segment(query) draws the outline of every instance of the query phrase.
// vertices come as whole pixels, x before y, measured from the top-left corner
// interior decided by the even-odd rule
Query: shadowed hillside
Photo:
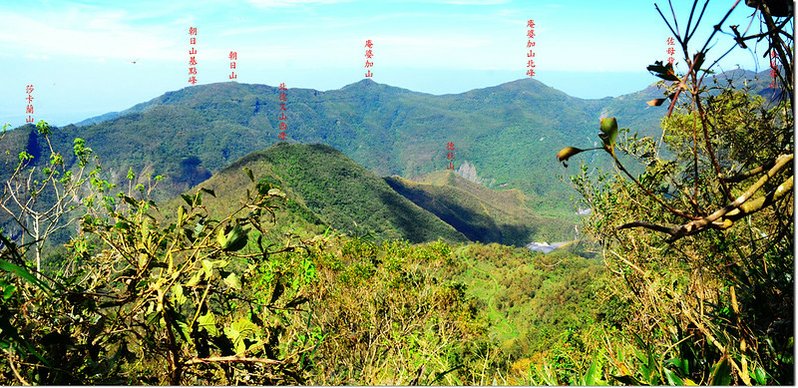
[[[524,246],[531,241],[572,238],[572,229],[568,220],[537,216],[526,206],[527,202],[523,193],[517,189],[509,190],[493,190],[469,181],[450,171],[439,171],[424,176],[417,182],[394,176],[385,178],[386,182],[395,190],[418,205],[434,214],[462,233],[471,240],[487,243],[494,242],[510,245]]]

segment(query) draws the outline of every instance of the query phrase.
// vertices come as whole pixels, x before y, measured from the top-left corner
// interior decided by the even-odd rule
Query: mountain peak
[[[422,94],[419,92],[414,92],[410,90],[389,85],[385,84],[379,83],[369,78],[365,78],[357,82],[344,86],[339,90],[346,91],[380,92],[401,93],[417,93]]]

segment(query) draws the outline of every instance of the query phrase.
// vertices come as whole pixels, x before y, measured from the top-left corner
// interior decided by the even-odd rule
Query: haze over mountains
[[[639,92],[614,98],[582,99],[569,96],[534,79],[523,79],[493,87],[440,96],[421,93],[364,80],[333,91],[288,88],[286,104],[289,142],[308,144],[319,143],[331,146],[378,176],[396,175],[412,180],[447,167],[446,142],[455,143],[455,167],[468,163],[470,178],[494,189],[517,189],[523,194],[525,213],[575,219],[573,206],[568,198],[576,194],[560,177],[570,172],[561,167],[553,155],[564,145],[591,145],[595,141],[599,116],[617,116],[620,126],[654,134],[666,109],[648,107],[645,101],[662,96],[662,92],[651,87]],[[209,178],[242,157],[278,142],[280,105],[278,87],[228,82],[190,87],[168,93],[122,112],[103,115],[53,131],[54,146],[68,154],[74,137],[82,137],[99,156],[105,168],[120,178],[131,167],[140,176],[150,173],[167,175],[161,193],[163,198],[172,197]],[[36,151],[42,146],[30,127],[8,133],[4,149]],[[607,158],[584,159],[594,165],[609,166]],[[753,74],[737,72],[732,78],[753,78]],[[517,232],[512,238],[497,240],[521,243]],[[388,180],[396,190],[401,180]],[[8,160],[16,159],[16,153],[2,156]],[[407,184],[404,191],[407,195],[413,185]]]

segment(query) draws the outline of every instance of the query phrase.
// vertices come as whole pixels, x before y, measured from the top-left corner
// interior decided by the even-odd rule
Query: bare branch
[[[14,375],[20,383],[24,386],[30,386],[30,385],[19,373],[14,365],[14,362],[12,358],[11,353],[7,353],[8,363]]]
[[[630,179],[648,196],[652,198],[664,208],[673,214],[686,219],[690,219],[694,220],[699,219],[699,217],[691,215],[681,210],[674,208],[666,203],[660,198],[650,190],[641,184],[623,165],[617,157],[613,154],[611,154],[615,162],[615,165]]]
[[[633,222],[627,223],[617,227],[616,229],[619,230],[641,227],[659,232],[665,233],[673,235],[675,232],[676,228],[664,226],[643,221],[635,221]]]
[[[255,363],[271,365],[276,365],[283,364],[283,361],[264,358],[229,356],[221,356],[217,357],[209,357],[203,358],[195,357],[185,362],[185,365],[219,363]]]

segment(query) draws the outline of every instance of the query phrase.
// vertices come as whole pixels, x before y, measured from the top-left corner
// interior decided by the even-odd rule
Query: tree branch
[[[271,365],[283,364],[283,361],[264,358],[231,356],[219,356],[217,357],[209,357],[203,358],[195,357],[185,362],[184,365],[219,363],[255,363]]]
[[[12,358],[11,353],[7,353],[8,362],[11,369],[14,375],[21,384],[25,386],[30,386],[30,385],[19,373],[14,365],[13,359]]]
[[[734,222],[746,216],[757,212],[770,206],[793,190],[794,177],[790,176],[774,190],[766,195],[750,200],[753,195],[786,166],[791,165],[793,154],[780,156],[770,170],[733,202],[709,215],[700,219],[678,226],[666,226],[640,221],[636,221],[624,224],[615,229],[619,230],[640,227],[671,235],[667,242],[671,243],[684,237],[698,233],[709,228],[726,229],[732,226]]]
[[[664,233],[671,234],[675,232],[675,227],[669,227],[651,223],[643,221],[635,221],[628,223],[624,224],[616,228],[618,230],[628,229],[637,227],[641,227],[652,230]]]

